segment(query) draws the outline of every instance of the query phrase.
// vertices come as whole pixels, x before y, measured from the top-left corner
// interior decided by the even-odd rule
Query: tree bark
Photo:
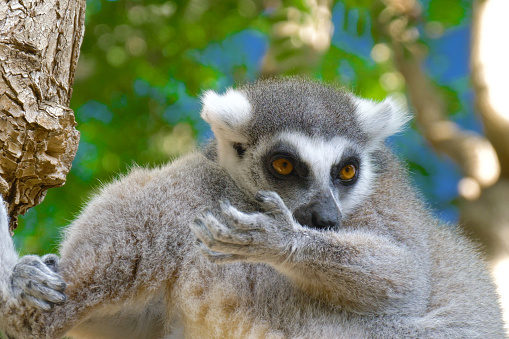
[[[74,75],[84,31],[85,0],[0,0],[0,177],[0,191],[8,205],[11,232],[16,226],[18,215],[41,202],[49,188],[63,185],[77,150],[79,138],[73,111],[69,107]]]

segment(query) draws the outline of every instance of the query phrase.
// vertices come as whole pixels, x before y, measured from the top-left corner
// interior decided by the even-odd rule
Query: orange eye
[[[350,164],[345,166],[341,169],[341,170],[339,174],[339,179],[347,181],[353,179],[356,173],[356,169],[354,165]]]
[[[277,171],[276,172],[282,175],[288,175],[293,172],[293,167],[292,163],[288,160],[284,158],[275,159],[272,163],[273,168]]]

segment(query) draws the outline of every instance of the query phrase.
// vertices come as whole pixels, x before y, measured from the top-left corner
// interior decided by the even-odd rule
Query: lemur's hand
[[[213,262],[220,263],[239,261],[278,263],[286,260],[293,251],[299,237],[306,234],[305,229],[294,220],[291,213],[277,193],[269,191],[260,191],[255,196],[264,212],[246,213],[240,211],[227,202],[221,203],[222,218],[227,222],[223,223],[216,218],[210,210],[206,211],[192,223],[191,227],[200,242],[201,250],[206,257]]]
[[[58,273],[58,257],[52,253],[41,257],[30,255],[22,257],[14,267],[10,277],[10,281],[13,294],[16,299],[25,301],[26,303],[43,310],[49,310],[53,308],[55,304],[61,304],[66,301],[66,297],[63,293],[65,289],[66,285]]]

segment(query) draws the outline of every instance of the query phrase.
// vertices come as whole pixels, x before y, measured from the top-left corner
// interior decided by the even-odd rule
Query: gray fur
[[[484,263],[473,246],[449,227],[440,225],[416,196],[401,165],[382,142],[371,142],[377,137],[363,131],[362,115],[357,114],[354,95],[312,82],[293,79],[258,83],[241,88],[251,106],[251,112],[244,112],[248,120],[219,121],[232,113],[221,115],[221,104],[204,108],[208,119],[228,130],[202,152],[191,153],[170,164],[154,169],[137,169],[101,189],[66,231],[60,252],[60,263],[51,257],[44,260],[31,256],[18,259],[8,233],[4,207],[0,233],[0,328],[14,338],[58,338],[66,335],[78,338],[167,338],[184,336],[188,338],[501,338],[505,336],[496,292]],[[335,229],[319,229],[297,223],[293,213],[301,206],[309,205],[318,200],[333,199],[343,219]],[[278,179],[270,174],[265,157],[280,146],[293,149],[309,171],[304,178]],[[358,184],[350,186],[338,185],[328,173],[335,173],[329,167],[349,158],[354,153],[360,160]],[[54,290],[35,288],[24,290],[34,303],[25,301],[16,290],[40,281]],[[60,276],[67,283],[65,303],[61,298]],[[232,144],[241,142],[244,148],[241,156]],[[295,144],[284,138],[285,134],[301,139]],[[56,305],[51,311],[42,311],[48,302]],[[316,149],[309,149],[309,140],[316,141]],[[393,114],[380,109],[380,114]]]
[[[356,142],[362,143],[366,141],[367,135],[361,130],[354,113],[356,106],[349,92],[324,84],[299,78],[295,78],[290,81],[282,81],[264,80],[238,88],[239,91],[245,92],[256,113],[252,120],[246,127],[246,134],[250,136],[250,140],[254,143],[262,137],[270,137],[284,130],[298,131],[312,137],[322,136],[328,139],[338,135],[342,135]]]

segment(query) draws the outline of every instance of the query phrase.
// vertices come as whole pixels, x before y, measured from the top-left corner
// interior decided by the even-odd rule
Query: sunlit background
[[[221,91],[230,86],[274,74],[300,74],[344,85],[363,97],[378,99],[393,95],[411,110],[415,109],[408,97],[408,79],[395,60],[395,41],[411,51],[418,50],[424,72],[444,104],[444,119],[456,123],[459,128],[484,135],[481,119],[475,112],[474,98],[475,90],[470,79],[473,9],[471,0],[329,1],[231,0],[147,1],[121,0],[117,1],[87,0],[86,31],[76,74],[71,106],[75,113],[81,137],[78,152],[64,187],[49,190],[44,202],[27,212],[15,233],[15,240],[22,253],[44,253],[57,251],[61,229],[75,217],[94,189],[127,171],[133,165],[154,166],[168,161],[202,144],[212,136],[208,125],[201,120],[199,95],[206,89]],[[389,141],[407,164],[415,184],[438,217],[449,223],[459,222],[461,215],[461,200],[478,200],[484,187],[447,156],[439,154],[421,134],[422,128],[414,123],[404,132]]]

